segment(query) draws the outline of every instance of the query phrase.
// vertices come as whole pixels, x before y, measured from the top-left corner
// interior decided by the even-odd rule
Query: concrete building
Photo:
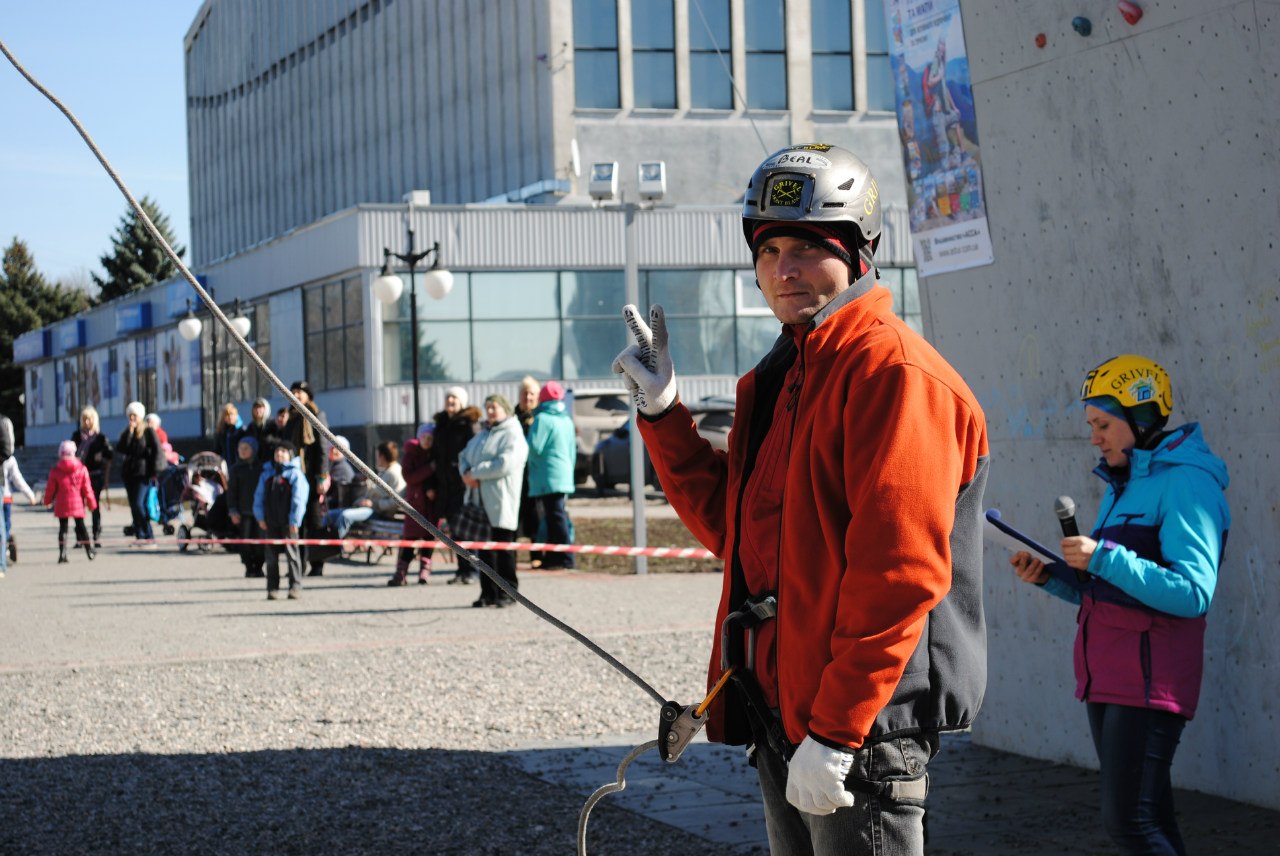
[[[610,362],[626,341],[620,317],[629,258],[634,260],[637,300],[666,305],[685,396],[722,393],[766,351],[778,328],[755,289],[737,212],[746,179],[763,156],[794,141],[820,139],[859,151],[880,180],[886,229],[877,258],[903,316],[920,325],[881,4],[850,0],[553,0],[452,3],[439,0],[337,0],[293,6],[245,0],[207,0],[186,35],[193,269],[228,311],[238,299],[256,349],[286,382],[306,376],[335,427],[351,436],[361,452],[382,433],[394,436],[439,408],[447,384],[512,393],[522,375],[562,379],[573,388],[616,386]],[[212,429],[222,402],[247,403],[272,391],[224,332],[206,320],[198,343],[177,335],[192,289],[177,279],[24,338],[16,351],[26,370],[28,443],[42,446],[64,439],[85,402],[99,407],[107,431],[119,430],[125,405],[135,398],[162,414],[174,443],[194,449]],[[422,414],[412,413],[412,340],[407,296],[385,308],[370,293],[387,249],[404,253],[411,224],[419,250],[439,243],[438,261],[455,274],[455,289],[441,302],[419,298]],[[590,191],[601,164],[613,165],[618,182],[608,199]],[[637,169],[661,162],[665,171],[642,189]],[[627,223],[633,224],[634,254],[628,257]]]
[[[882,3],[859,0],[333,0],[294,5],[252,0],[207,0],[186,35],[192,262],[198,268],[358,204],[399,202],[408,191],[428,189],[435,203],[460,204],[497,200],[554,204],[586,199],[585,176],[593,162],[619,163],[622,195],[635,201],[638,163],[665,161],[668,204],[731,204],[741,197],[745,179],[765,155],[793,142],[817,139],[851,147],[865,158],[880,178],[886,206],[905,205]]]

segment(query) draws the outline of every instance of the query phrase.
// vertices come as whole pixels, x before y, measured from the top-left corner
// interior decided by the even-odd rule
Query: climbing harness
[[[392,489],[366,464],[341,444],[323,422],[299,401],[237,330],[162,235],[76,116],[24,67],[0,38],[0,51],[23,77],[68,119],[121,192],[144,226],[207,308],[213,318],[283,397],[333,448],[338,448],[355,469],[393,498],[404,513],[429,533],[457,554],[459,562],[466,561],[489,578],[498,589],[593,652],[662,706],[661,731],[665,745],[663,755],[665,761],[674,762],[706,720],[705,709],[724,684],[723,680],[716,685],[704,701],[692,711],[669,702],[644,680],[589,638],[528,599],[501,577],[486,563],[454,541],[409,504],[407,500]],[[660,743],[655,739],[639,746],[620,763],[616,781],[599,789],[588,799],[579,820],[579,853],[585,855],[586,822],[591,809],[602,796],[625,788],[625,769],[635,757]]]

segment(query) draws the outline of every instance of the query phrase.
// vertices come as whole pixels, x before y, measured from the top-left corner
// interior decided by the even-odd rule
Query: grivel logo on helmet
[[[802,182],[794,179],[779,179],[773,183],[770,191],[769,206],[793,207],[799,204],[803,187]]]

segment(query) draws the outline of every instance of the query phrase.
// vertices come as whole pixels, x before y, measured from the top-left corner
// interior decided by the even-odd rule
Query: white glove
[[[636,306],[629,304],[623,308],[623,315],[636,340],[636,344],[627,347],[613,360],[613,371],[622,375],[639,412],[649,416],[659,416],[672,406],[677,396],[663,308],[655,303],[650,310],[650,324],[646,325]]]
[[[854,806],[854,795],[845,789],[844,782],[851,769],[853,756],[849,751],[829,748],[807,736],[795,752],[790,762],[787,777],[786,797],[789,803],[801,811],[816,815],[828,815],[840,808]]]

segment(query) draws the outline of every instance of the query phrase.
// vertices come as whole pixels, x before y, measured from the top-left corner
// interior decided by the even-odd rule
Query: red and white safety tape
[[[702,548],[640,547],[593,545],[569,545],[532,542],[479,541],[454,541],[457,545],[469,550],[497,550],[595,554],[604,555],[682,558],[715,558],[714,554]],[[200,545],[227,545],[248,544],[282,546],[290,544],[309,546],[340,546],[345,550],[357,550],[386,547],[439,548],[449,549],[447,544],[436,540],[381,539],[352,538],[344,539],[316,539],[312,538],[280,539],[205,538],[175,539],[177,544]]]

